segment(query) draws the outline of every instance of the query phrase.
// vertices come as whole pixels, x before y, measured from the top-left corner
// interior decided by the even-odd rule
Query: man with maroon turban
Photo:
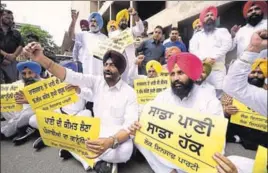
[[[194,82],[199,79],[203,70],[202,63],[198,57],[190,53],[178,53],[171,56],[168,60],[168,69],[170,77],[171,83],[171,88],[167,89],[158,95],[153,102],[183,107],[192,109],[201,113],[209,114],[215,116],[223,116],[223,110],[220,101],[212,94],[205,89],[198,86]],[[136,146],[145,157],[155,173],[179,173],[183,172],[179,167],[172,164],[168,161],[137,144]],[[140,129],[140,126],[139,122],[135,122],[129,129],[134,136],[136,130]],[[219,157],[223,157],[221,154]]]
[[[250,39],[253,33],[259,30],[266,29],[267,29],[267,2],[263,1],[249,1],[245,3],[243,10],[243,15],[246,20],[247,24],[246,25],[242,27],[240,26],[234,25],[231,30],[231,34],[233,39],[233,44],[232,49],[234,49],[237,45],[237,57],[239,58],[243,52],[247,47],[249,45]]]
[[[210,75],[207,79],[207,82],[214,86],[216,90],[217,96],[219,98],[221,97],[223,81],[226,74],[225,62],[226,54],[230,49],[232,45],[232,40],[230,34],[226,28],[216,28],[216,22],[218,14],[217,8],[213,6],[209,6],[209,7],[204,9],[200,14],[200,22],[202,23],[203,29],[195,34],[194,35],[191,41],[190,48],[189,47],[190,52],[194,54],[199,57],[202,61],[211,65],[212,67],[212,71]]]

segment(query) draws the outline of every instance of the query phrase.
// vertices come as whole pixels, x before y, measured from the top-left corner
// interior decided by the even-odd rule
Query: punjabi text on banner
[[[135,142],[174,164],[185,171],[191,173],[214,173],[218,172],[215,168],[216,164],[212,157],[216,152],[222,152],[224,148],[227,125],[227,121],[225,118],[218,116],[213,116],[201,114],[193,110],[180,107],[176,107],[171,105],[166,105],[154,102],[149,102],[144,108],[140,120],[142,127],[136,134]]]

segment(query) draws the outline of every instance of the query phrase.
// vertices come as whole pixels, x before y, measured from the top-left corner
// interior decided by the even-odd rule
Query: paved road
[[[1,173],[85,173],[84,169],[80,163],[74,159],[65,160],[61,160],[58,155],[58,150],[54,148],[45,148],[38,152],[32,148],[33,139],[23,145],[19,146],[14,146],[11,141],[1,141]],[[125,164],[119,166],[119,173],[153,173],[149,166],[145,160],[133,159]],[[238,144],[230,144],[232,143],[226,145],[226,155],[238,155],[243,156],[255,159],[256,151],[246,150],[240,145]]]

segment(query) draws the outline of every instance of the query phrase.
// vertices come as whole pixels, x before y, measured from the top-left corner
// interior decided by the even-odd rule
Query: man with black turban
[[[96,162],[94,169],[98,172],[101,170],[109,170],[109,172],[116,168],[116,164],[128,161],[132,155],[133,147],[133,142],[130,136],[128,128],[131,124],[138,120],[138,106],[135,91],[126,83],[121,78],[121,74],[126,70],[126,61],[124,55],[112,50],[107,52],[103,58],[103,76],[98,76],[94,75],[77,73],[69,69],[63,67],[44,56],[40,44],[34,42],[28,44],[24,49],[24,53],[34,61],[38,62],[52,74],[64,82],[81,87],[86,87],[92,89],[92,100],[94,103],[93,110],[96,117],[100,118],[101,122],[99,139],[95,140],[87,140],[86,143],[87,149],[96,155],[86,157],[90,158],[94,158]],[[90,170],[90,166],[79,156],[74,157],[81,162],[86,170]]]

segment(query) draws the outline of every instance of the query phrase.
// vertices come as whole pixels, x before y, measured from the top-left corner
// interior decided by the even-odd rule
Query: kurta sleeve
[[[141,36],[141,35],[144,31],[144,26],[142,20],[140,19],[137,23],[136,21],[136,25],[133,27],[132,28],[132,32],[135,37]]]

